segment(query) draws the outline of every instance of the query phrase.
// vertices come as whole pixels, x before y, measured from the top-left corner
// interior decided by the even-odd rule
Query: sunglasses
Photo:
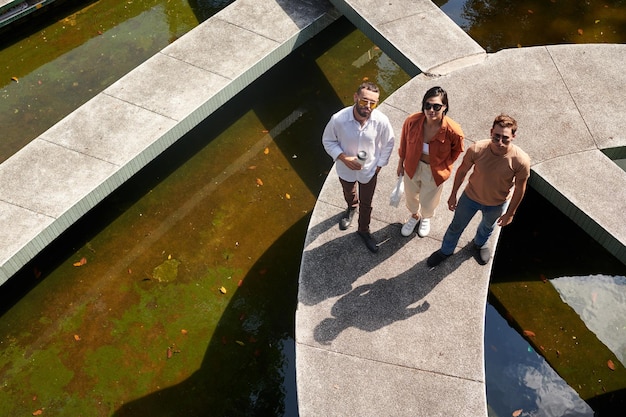
[[[503,144],[508,144],[511,140],[512,139],[508,136],[506,136],[498,134],[493,134],[492,137],[492,141],[495,143],[502,141]]]
[[[424,109],[427,110],[431,110],[431,108],[435,111],[439,111],[442,109],[443,105],[444,104],[433,103],[427,102],[423,104]]]
[[[368,107],[371,109],[377,108],[378,102],[369,100],[362,98],[361,97],[358,101],[359,106],[364,107]]]

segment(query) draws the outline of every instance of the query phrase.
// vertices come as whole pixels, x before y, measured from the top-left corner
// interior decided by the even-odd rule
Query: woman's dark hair
[[[445,107],[443,114],[446,115],[449,109],[448,98],[447,93],[442,87],[436,86],[429,89],[425,94],[422,101],[422,112],[424,112],[424,105],[429,98],[438,96],[441,97],[441,100]]]

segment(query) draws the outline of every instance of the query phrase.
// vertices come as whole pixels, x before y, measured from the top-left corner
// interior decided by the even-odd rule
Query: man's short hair
[[[504,128],[511,128],[511,133],[515,134],[518,127],[517,124],[516,120],[510,116],[506,114],[499,114],[495,119],[493,123],[492,128],[493,128],[497,125],[498,125]]]

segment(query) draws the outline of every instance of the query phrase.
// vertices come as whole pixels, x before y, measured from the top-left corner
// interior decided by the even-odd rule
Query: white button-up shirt
[[[370,116],[363,126],[354,117],[352,105],[339,111],[332,116],[325,129],[322,138],[322,142],[326,151],[336,162],[336,169],[339,177],[346,181],[353,182],[368,183],[374,175],[377,167],[382,167],[388,164],[394,145],[394,136],[393,129],[387,116],[377,109],[372,110]],[[342,153],[349,157],[356,156],[359,151],[365,151],[368,157],[361,170],[352,170],[337,158]]]

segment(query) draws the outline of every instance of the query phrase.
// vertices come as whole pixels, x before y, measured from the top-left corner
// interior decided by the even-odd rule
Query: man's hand
[[[362,169],[362,165],[358,162],[358,158],[356,156],[350,157],[345,156],[344,154],[340,154],[338,158],[340,160],[350,169],[353,170],[360,170]]]
[[[456,209],[457,205],[457,199],[455,194],[451,194],[448,200],[448,207],[450,211],[454,211]]]
[[[513,215],[511,214],[505,213],[497,220],[497,224],[502,227],[503,227],[511,223],[513,219]]]

